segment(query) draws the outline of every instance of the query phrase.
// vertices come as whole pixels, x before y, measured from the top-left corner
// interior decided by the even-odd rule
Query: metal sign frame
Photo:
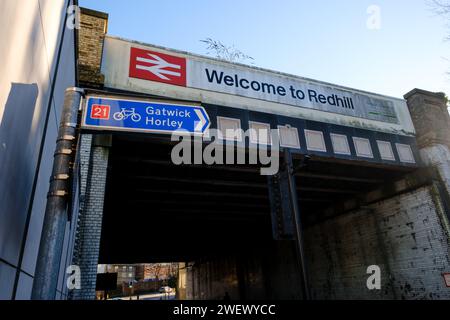
[[[81,130],[106,131],[127,132],[162,134],[169,135],[176,131],[178,135],[198,135],[202,136],[211,126],[211,121],[209,116],[204,107],[199,103],[181,101],[156,99],[147,99],[131,98],[126,96],[120,97],[113,95],[97,94],[93,93],[85,96],[82,103],[82,111]],[[151,129],[139,128],[128,128],[104,125],[97,125],[99,126],[91,125],[86,123],[88,115],[87,116],[88,103],[89,99],[102,99],[116,101],[123,101],[141,103],[160,104],[158,105],[176,106],[195,109],[200,109],[207,122],[206,127],[203,127],[202,132],[192,132],[185,130],[172,130],[174,131],[166,130]]]

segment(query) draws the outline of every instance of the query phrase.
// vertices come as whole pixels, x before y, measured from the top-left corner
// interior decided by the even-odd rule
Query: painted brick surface
[[[434,167],[436,170],[440,180],[442,181],[448,195],[450,195],[450,148],[446,145],[440,144],[436,144],[424,148],[420,150],[421,157],[424,164],[430,167]]]
[[[105,147],[92,145],[92,135],[85,135],[82,139],[80,154],[81,160],[81,186],[80,190],[82,207],[83,209],[79,215],[76,248],[73,263],[81,268],[81,289],[72,291],[72,299],[82,299],[90,300],[95,299],[95,290],[98,258],[100,245],[103,211],[103,206],[107,173],[109,149]]]
[[[374,204],[367,208],[344,215],[315,226],[307,230],[305,240],[313,298],[318,299],[450,299],[450,289],[445,286],[442,273],[450,271],[448,231],[444,226],[446,218],[433,186],[429,186]],[[365,272],[370,265],[379,265],[382,273],[382,290],[367,290],[366,282],[369,275]]]

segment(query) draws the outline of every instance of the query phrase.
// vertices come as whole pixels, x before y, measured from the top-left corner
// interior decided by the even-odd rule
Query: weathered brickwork
[[[72,291],[72,299],[95,299],[95,287],[102,225],[103,209],[109,152],[109,146],[104,144],[96,135],[93,140],[91,135],[82,137],[81,151],[81,188],[80,190],[82,206],[82,210],[79,215],[78,224],[78,229],[74,259],[73,263],[81,268],[81,289]]]
[[[80,136],[79,151],[79,185],[80,183],[79,191],[79,211],[77,215],[76,214],[77,219],[76,223],[77,225],[76,229],[73,253],[72,261],[72,265],[80,265],[80,256],[82,249],[82,240],[84,236],[82,227],[80,229],[80,224],[82,221],[84,205],[85,205],[85,198],[90,159],[91,154],[92,138],[92,134],[84,134]],[[68,295],[68,299],[74,298],[75,291],[70,291]]]
[[[78,64],[79,72],[79,81],[82,87],[102,87],[104,82],[104,77],[100,72],[103,49],[103,43],[104,37],[107,31],[108,19],[108,15],[104,13],[99,12],[83,8],[81,8],[79,37],[78,42],[78,48],[79,60]]]
[[[447,108],[447,99],[444,93],[435,93],[417,89],[415,89],[405,95],[405,99],[407,99],[408,106],[414,125],[417,135],[417,141],[420,148],[426,147],[435,144],[442,144],[450,147],[450,117]]]
[[[449,243],[449,234],[443,221],[447,219],[434,187],[429,186],[371,205],[366,208],[330,220],[307,230],[305,240],[311,280],[312,294],[315,299],[450,299],[450,289],[446,288],[442,274],[444,272],[450,272]],[[367,290],[366,281],[369,276],[366,272],[369,265],[379,265],[382,273],[382,290]]]
[[[186,298],[193,300],[222,300],[227,291],[231,299],[254,300],[268,299],[279,300],[297,300],[302,298],[301,283],[298,262],[295,255],[295,243],[288,241],[274,241],[260,249],[255,248],[243,255],[234,255],[211,258],[207,258],[190,263],[186,270]]]
[[[450,150],[448,146],[443,144],[436,144],[426,147],[421,150],[421,157],[425,165],[435,168],[437,175],[439,180],[442,181],[443,185],[446,190],[447,195],[450,195]]]

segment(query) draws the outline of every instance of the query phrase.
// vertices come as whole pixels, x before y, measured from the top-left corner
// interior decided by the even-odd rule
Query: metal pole
[[[287,173],[289,189],[291,205],[293,212],[293,216],[295,231],[295,235],[297,244],[298,252],[299,264],[301,269],[303,284],[303,289],[305,300],[310,300],[310,293],[309,284],[305,259],[303,237],[303,231],[302,227],[301,220],[300,210],[299,210],[297,193],[292,156],[290,149],[285,148],[284,157]]]
[[[45,212],[44,222],[39,249],[32,292],[32,300],[55,300],[56,293],[66,225],[68,218],[67,207],[70,190],[71,165],[74,160],[77,137],[78,113],[83,90],[78,88],[68,88],[66,91],[54,157],[53,167]]]

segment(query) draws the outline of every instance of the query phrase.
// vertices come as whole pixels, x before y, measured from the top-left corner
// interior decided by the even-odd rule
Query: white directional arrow
[[[136,64],[137,69],[149,71],[161,79],[166,80],[171,80],[164,75],[170,75],[180,77],[181,73],[176,71],[166,70],[166,68],[170,68],[180,70],[181,66],[176,64],[172,64],[166,61],[157,55],[148,53],[149,56],[154,59],[151,59],[140,57],[135,58],[138,62],[142,62],[154,64],[153,66],[148,66]]]
[[[202,112],[200,110],[196,109],[194,110],[199,119],[199,121],[194,122],[195,127],[194,130],[196,132],[202,132],[202,130],[204,126],[208,121],[204,116]]]

